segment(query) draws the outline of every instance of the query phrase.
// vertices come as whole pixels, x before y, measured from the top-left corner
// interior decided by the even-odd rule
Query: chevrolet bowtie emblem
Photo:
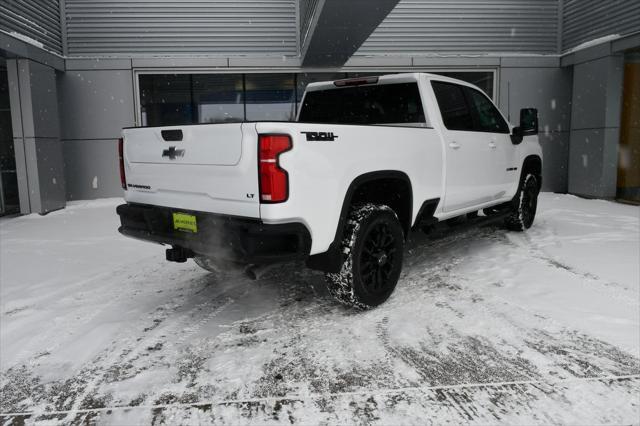
[[[173,146],[169,148],[164,150],[163,149],[162,157],[168,157],[169,159],[174,160],[179,157],[183,157],[186,150],[182,149],[175,149],[177,148]]]

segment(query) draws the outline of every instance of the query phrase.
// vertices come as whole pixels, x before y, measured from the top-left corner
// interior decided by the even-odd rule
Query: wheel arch
[[[396,170],[381,170],[364,173],[353,179],[345,193],[334,238],[326,252],[310,256],[307,260],[307,266],[313,269],[317,269],[327,272],[338,272],[341,266],[342,260],[339,248],[348,215],[352,205],[359,202],[373,202],[388,205],[397,215],[403,229],[406,238],[410,232],[413,209],[413,190],[410,178],[406,173]],[[396,190],[391,193],[391,189]]]

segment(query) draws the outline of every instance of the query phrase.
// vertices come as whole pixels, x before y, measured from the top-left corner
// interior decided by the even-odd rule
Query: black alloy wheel
[[[393,271],[394,262],[396,254],[396,246],[394,236],[385,222],[380,222],[370,229],[364,238],[363,249],[360,259],[360,271],[364,289],[369,293],[374,294],[385,288]]]
[[[539,192],[539,185],[538,180],[534,174],[528,173],[523,176],[523,180],[517,193],[512,202],[512,212],[505,220],[505,224],[508,229],[515,231],[523,231],[531,227],[534,221],[537,209],[537,200]]]
[[[523,225],[525,229],[530,228],[533,223],[535,216],[537,208],[537,204],[538,190],[537,183],[534,179],[530,179],[525,183],[525,187],[523,189],[521,204],[521,212]]]
[[[326,274],[327,287],[331,295],[343,304],[362,309],[372,308],[386,301],[395,289],[402,267],[404,243],[404,232],[396,213],[386,205],[368,203],[353,207],[348,219],[341,246],[341,252],[344,256],[342,266],[339,272]]]

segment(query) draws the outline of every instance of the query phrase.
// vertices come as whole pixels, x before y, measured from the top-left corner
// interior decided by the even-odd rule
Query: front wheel
[[[512,212],[505,220],[505,224],[508,229],[515,231],[523,231],[531,227],[533,223],[537,209],[537,201],[539,190],[538,180],[534,174],[526,173],[524,177],[518,192],[514,198]]]
[[[402,266],[404,243],[404,236],[402,227],[394,211],[386,205],[365,204],[353,207],[348,219],[342,241],[341,250],[344,255],[344,260],[340,272],[326,274],[327,286],[330,293],[340,302],[346,305],[366,309],[376,306],[386,301],[394,290],[400,274]]]

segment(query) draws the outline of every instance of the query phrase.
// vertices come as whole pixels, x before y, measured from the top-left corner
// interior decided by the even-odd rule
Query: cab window
[[[463,86],[455,84],[438,81],[432,81],[432,85],[445,127],[449,130],[474,131],[474,123],[472,115],[463,90]]]
[[[469,87],[465,87],[464,89],[467,95],[473,116],[474,120],[474,131],[497,133],[509,133],[509,127],[497,109],[487,97],[479,91]]]

